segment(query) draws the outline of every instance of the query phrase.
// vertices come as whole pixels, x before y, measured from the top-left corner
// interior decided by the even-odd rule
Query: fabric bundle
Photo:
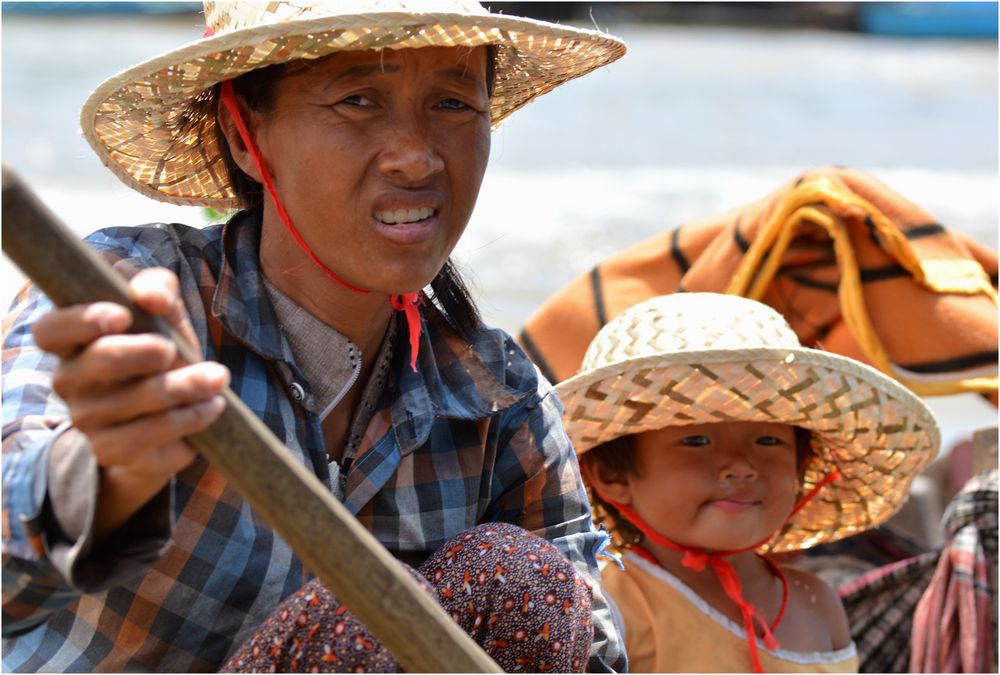
[[[783,314],[804,345],[852,357],[890,375],[921,396],[977,391],[997,400],[997,253],[947,229],[916,205],[867,174],[851,169],[820,168],[808,171],[758,202],[662,233],[609,257],[550,297],[527,322],[518,339],[545,375],[555,383],[572,377],[579,369],[585,350],[600,328],[627,308],[653,296],[685,291],[723,292],[758,299]]]

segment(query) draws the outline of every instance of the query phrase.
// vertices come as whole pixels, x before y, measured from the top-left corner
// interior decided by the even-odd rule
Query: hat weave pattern
[[[804,494],[835,469],[841,475],[798,512],[768,544],[771,552],[801,549],[855,534],[884,522],[906,500],[911,482],[935,455],[940,439],[936,421],[926,405],[906,389],[870,367],[838,355],[801,347],[794,332],[777,312],[757,302],[738,297],[701,293],[687,293],[655,298],[630,309],[603,328],[588,349],[580,374],[556,387],[564,403],[564,421],[578,453],[618,437],[671,426],[735,421],[772,422],[803,427],[813,432],[813,452],[806,465],[801,490]]]
[[[442,1],[431,3],[329,1],[308,3],[205,2],[205,16],[212,35],[127,70],[101,84],[84,105],[80,122],[85,136],[107,167],[130,187],[157,200],[184,205],[237,207],[214,135],[215,112],[195,103],[205,98],[214,85],[259,68],[300,59],[316,59],[338,51],[497,45],[496,78],[490,113],[494,126],[536,97],[624,55],[624,43],[603,33],[489,13],[476,2]]]

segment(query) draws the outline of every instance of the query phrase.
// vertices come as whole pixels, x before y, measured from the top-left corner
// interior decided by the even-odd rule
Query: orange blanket
[[[884,371],[923,396],[973,391],[986,394],[997,402],[997,253],[943,227],[922,209],[870,176],[851,169],[821,168],[809,171],[756,203],[659,234],[607,259],[550,297],[526,324],[519,337],[521,344],[553,383],[575,374],[589,343],[601,326],[630,306],[655,295],[684,291],[710,291],[737,294],[760,300],[782,312],[805,345],[850,356]]]

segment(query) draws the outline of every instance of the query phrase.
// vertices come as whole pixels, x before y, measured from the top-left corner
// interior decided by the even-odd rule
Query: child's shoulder
[[[847,617],[842,603],[836,591],[819,577],[810,572],[793,567],[782,567],[789,584],[789,597],[788,612],[793,615],[812,614],[825,624],[829,633],[833,649],[840,649],[849,645],[852,639]]]

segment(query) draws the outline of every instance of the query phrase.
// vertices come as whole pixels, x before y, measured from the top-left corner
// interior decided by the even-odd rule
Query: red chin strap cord
[[[763,673],[755,638],[754,619],[762,628],[764,645],[771,650],[781,647],[773,634],[780,623],[786,611],[788,599],[788,583],[784,574],[776,564],[764,556],[760,556],[778,577],[783,587],[783,596],[780,610],[774,622],[769,625],[756,607],[744,598],[741,583],[734,567],[724,557],[740,553],[755,550],[770,540],[771,536],[746,548],[729,551],[711,552],[683,546],[668,539],[654,529],[632,508],[609,499],[603,495],[599,495],[605,501],[612,505],[647,537],[657,544],[684,554],[681,562],[683,566],[699,572],[708,566],[713,569],[728,597],[740,608],[751,657],[755,672]],[[835,470],[828,474],[799,501],[786,519],[786,523],[827,485],[841,475]],[[660,564],[651,553],[639,546],[633,546],[637,553],[656,565]]]
[[[368,293],[369,291],[354,285],[343,279],[326,266],[311,249],[292,222],[278,194],[258,148],[248,131],[237,104],[231,80],[225,80],[220,87],[220,98],[235,123],[236,127],[262,178],[265,187],[272,199],[279,217],[294,240],[311,261],[325,273],[328,278],[357,293]],[[390,295],[389,300],[394,310],[403,311],[407,322],[411,352],[410,366],[415,373],[422,325],[418,306],[422,301],[419,291],[397,295]]]

